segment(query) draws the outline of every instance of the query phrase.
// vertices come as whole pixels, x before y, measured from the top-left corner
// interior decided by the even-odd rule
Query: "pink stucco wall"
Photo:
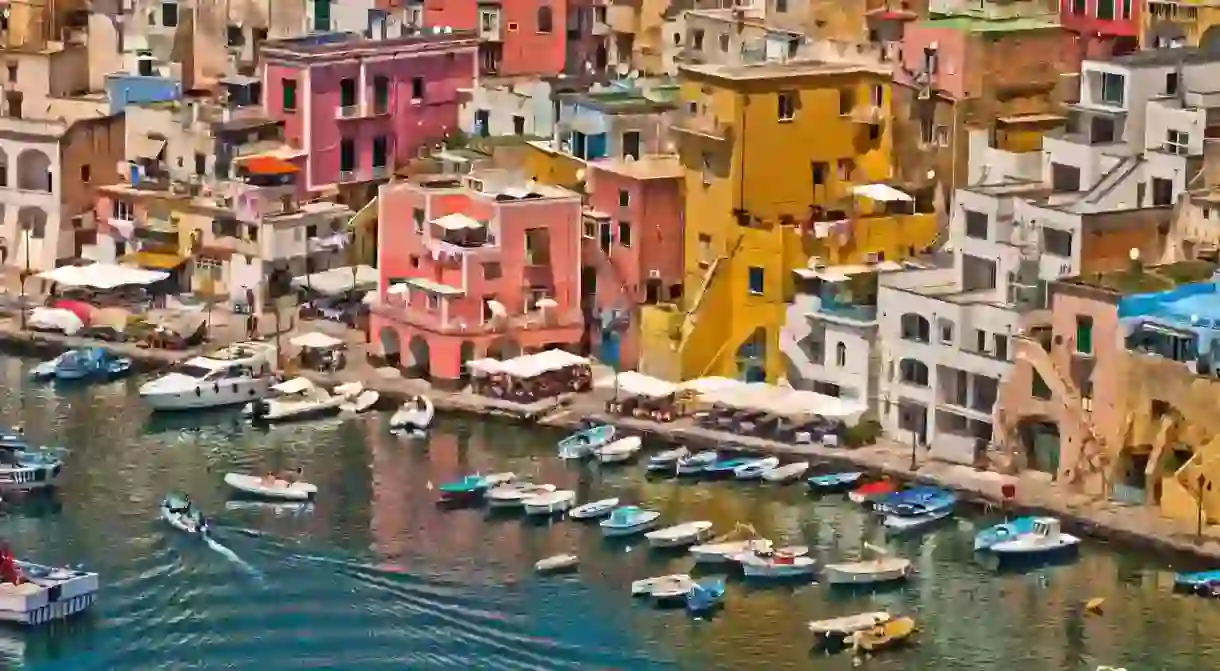
[[[498,74],[506,76],[530,74],[539,75],[556,75],[563,72],[568,41],[566,27],[571,14],[579,7],[591,7],[592,3],[588,0],[505,0],[494,5],[483,4],[482,8],[490,9],[498,7],[500,12],[502,54]],[[426,2],[424,20],[426,26],[447,26],[459,30],[479,30],[479,5],[478,0],[447,0],[443,2]],[[539,8],[543,5],[550,6],[552,15],[551,30],[547,33],[539,33]],[[579,43],[596,41],[590,30],[581,29],[577,38],[577,50],[585,51]]]
[[[264,76],[265,106],[270,117],[284,120],[286,141],[308,152],[307,186],[312,190],[338,182],[342,139],[354,141],[356,182],[371,180],[373,139],[386,136],[389,171],[415,157],[418,147],[438,143],[458,125],[461,90],[472,88],[475,74],[476,42],[471,35],[455,34],[421,38],[395,46],[400,40],[381,43],[361,40],[348,51],[312,53],[273,48],[266,50]],[[341,82],[346,78],[356,82],[359,113],[349,118],[339,118]],[[385,114],[373,111],[374,81],[379,75],[389,79],[389,104]],[[283,109],[283,83],[285,79],[297,81],[297,108],[291,111]],[[414,79],[421,78],[425,87],[422,100],[411,97]]]
[[[910,85],[913,81],[913,74],[924,70],[925,48],[936,44],[938,64],[931,82],[932,88],[943,90],[956,100],[966,97],[967,35],[966,31],[950,28],[921,26],[918,22],[912,22],[904,27],[901,52],[903,67],[896,70],[895,77],[899,82]]]
[[[392,328],[405,353],[416,338],[427,342],[432,376],[446,381],[458,378],[464,361],[487,356],[495,344],[504,345],[506,340],[515,341],[507,350],[538,348],[548,345],[570,345],[579,342],[583,327],[579,317],[580,280],[579,227],[581,203],[578,194],[499,203],[490,195],[462,188],[432,189],[410,183],[383,188],[379,198],[379,290],[386,304],[373,313],[374,333]],[[434,257],[427,244],[431,223],[425,224],[424,236],[415,231],[414,213],[417,207],[423,209],[426,223],[455,212],[498,225],[497,245],[464,250],[453,256]],[[444,300],[450,327],[441,326],[441,311],[414,297],[405,307],[388,298],[386,291],[392,280],[420,278],[463,289],[462,293]],[[556,318],[551,326],[519,326],[531,287],[542,288],[559,305],[551,311]],[[526,258],[526,230],[544,228],[549,234],[549,264],[529,265]],[[491,298],[506,306],[510,320],[507,330],[492,331],[482,324],[483,306]],[[487,263],[500,263],[500,277],[486,278],[483,271]]]

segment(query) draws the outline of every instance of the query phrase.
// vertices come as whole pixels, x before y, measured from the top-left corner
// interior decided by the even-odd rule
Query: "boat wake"
[[[207,545],[214,551],[240,567],[249,574],[259,580],[263,580],[264,576],[262,572],[252,565],[244,560],[231,549],[214,539],[211,534],[204,534],[203,537]]]

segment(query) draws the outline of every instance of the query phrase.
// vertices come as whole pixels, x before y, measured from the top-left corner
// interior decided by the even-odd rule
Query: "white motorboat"
[[[674,584],[684,582],[688,583],[692,582],[691,576],[684,574],[671,574],[633,581],[631,584],[631,591],[633,596],[652,596],[656,587],[668,587]]]
[[[582,520],[594,519],[602,517],[611,513],[619,504],[620,500],[617,498],[609,498],[586,503],[571,509],[568,515],[571,519]]]
[[[737,558],[743,568],[744,575],[749,578],[784,579],[803,578],[811,578],[817,570],[816,560],[806,556],[807,548],[790,549],[782,548],[771,552],[756,552],[744,553]]]
[[[659,512],[639,508],[635,506],[621,506],[613,510],[608,518],[599,523],[603,535],[609,537],[633,535],[647,531],[655,527],[660,517]]]
[[[760,478],[766,473],[778,467],[780,463],[778,457],[768,457],[755,460],[737,467],[733,470],[734,478],[738,480],[755,480]]]
[[[988,548],[987,552],[1007,560],[1021,560],[1044,559],[1075,554],[1079,550],[1080,538],[1062,532],[1060,522],[1057,518],[1041,517],[1033,520],[1032,531],[1018,534],[1015,538],[994,543]]]
[[[656,604],[669,605],[685,601],[687,596],[691,591],[695,583],[691,577],[686,575],[677,575],[664,577],[652,584],[649,595]]]
[[[434,419],[435,408],[431,400],[427,396],[419,395],[407,401],[391,418],[389,428],[393,431],[405,431],[417,433],[426,432]]]
[[[23,625],[40,625],[67,618],[87,610],[95,603],[99,586],[98,574],[69,568],[52,567],[15,560],[9,554],[0,558],[0,574],[9,573],[0,577],[0,621]]]
[[[485,496],[490,508],[520,508],[525,500],[545,493],[555,492],[556,486],[548,484],[537,484],[525,482],[511,482],[488,489]]]
[[[579,560],[577,556],[572,554],[560,554],[542,559],[535,563],[535,570],[539,573],[555,573],[573,569],[578,566]]]
[[[558,490],[539,494],[523,500],[522,505],[527,515],[550,515],[560,513],[568,510],[575,504],[576,494],[573,490]]]
[[[701,474],[713,463],[715,463],[719,456],[717,452],[709,450],[697,453],[680,458],[676,463],[675,469],[678,476],[689,476]]]
[[[307,378],[298,377],[273,385],[270,390],[278,395],[273,398],[254,401],[243,407],[243,415],[257,422],[277,422],[310,419],[320,416],[337,413],[347,400],[343,396],[333,395],[322,387],[317,386]]]
[[[240,492],[264,498],[288,501],[305,501],[312,500],[316,495],[318,487],[309,483],[284,479],[271,474],[263,477],[237,473],[229,473],[224,476],[224,482],[234,489]]]
[[[647,470],[651,472],[666,472],[673,473],[679,460],[689,455],[689,450],[685,447],[680,447],[664,451],[650,457],[648,461]]]
[[[678,547],[690,545],[701,540],[709,535],[713,526],[711,521],[693,521],[660,529],[646,533],[645,537],[652,547],[661,548]]]
[[[792,463],[777,467],[762,474],[762,479],[767,482],[776,483],[787,483],[795,481],[801,478],[807,471],[811,464],[806,461]]]
[[[733,530],[708,543],[691,547],[689,551],[696,563],[713,564],[732,562],[739,554],[756,550],[769,551],[773,546],[771,541],[759,537],[755,529],[749,525],[737,523]]]
[[[192,410],[244,404],[267,397],[275,380],[272,370],[276,351],[274,346],[264,343],[248,342],[231,345],[207,355],[192,358],[172,369],[169,373],[142,385],[139,390],[140,398],[154,410],[161,411]]]
[[[859,631],[865,631],[888,622],[891,618],[889,612],[879,611],[877,612],[865,612],[854,615],[808,622],[808,627],[815,637],[821,640],[828,640],[833,639],[844,640]]]
[[[828,564],[823,567],[824,580],[831,585],[866,585],[893,582],[903,580],[909,577],[912,571],[912,564],[908,559],[884,556],[873,559],[856,562]]]
[[[622,463],[633,459],[641,449],[642,441],[639,436],[628,436],[614,441],[594,451],[594,455],[600,463],[605,464]]]
[[[189,534],[206,535],[209,530],[209,524],[205,516],[185,497],[174,495],[169,495],[161,502],[160,511],[162,519],[175,528]]]

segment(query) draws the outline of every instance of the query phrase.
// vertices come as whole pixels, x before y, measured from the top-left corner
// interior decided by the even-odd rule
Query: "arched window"
[[[915,386],[926,387],[929,385],[929,370],[926,364],[916,359],[902,359],[899,364],[899,371],[901,382]]]
[[[928,319],[922,315],[917,313],[907,313],[902,315],[901,320],[901,337],[906,340],[911,340],[924,343],[928,343],[930,339],[930,324]]]
[[[0,150],[0,187],[7,187],[9,183],[8,178],[8,173],[9,171],[7,154],[2,150]]]
[[[847,360],[847,350],[846,345],[842,342],[838,342],[835,349],[836,355],[836,365],[839,367],[845,367]]]
[[[549,5],[541,5],[537,11],[537,33],[551,33],[553,29],[553,12]]]
[[[19,154],[17,161],[17,185],[19,189],[31,191],[52,192],[51,162],[47,155],[38,149],[26,149]]]

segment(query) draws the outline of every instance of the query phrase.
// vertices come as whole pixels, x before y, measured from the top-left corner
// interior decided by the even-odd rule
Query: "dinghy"
[[[624,463],[634,458],[641,449],[642,441],[639,436],[630,436],[615,441],[594,450],[594,455],[599,463],[606,464]]]
[[[237,473],[227,473],[224,477],[225,483],[238,492],[264,498],[288,501],[305,501],[313,499],[317,492],[317,487],[310,483],[285,480],[270,474],[262,477]]]
[[[1030,516],[1017,518],[987,528],[977,533],[974,540],[974,551],[986,551],[997,543],[1014,539],[1022,534],[1029,533],[1033,530],[1035,521],[1039,518]]]
[[[727,458],[723,459],[719,459],[706,466],[702,474],[704,478],[713,479],[727,478],[733,476],[737,468],[753,463],[754,459],[746,458]]]
[[[861,613],[854,615],[808,622],[808,628],[813,634],[817,643],[823,645],[830,643],[841,643],[859,631],[864,631],[884,624],[890,621],[891,617],[887,611]]]
[[[676,463],[675,470],[677,475],[682,476],[692,476],[702,474],[708,466],[717,461],[719,455],[714,451],[703,451],[679,459]]]
[[[695,584],[689,576],[679,575],[661,579],[652,585],[649,595],[656,605],[664,606],[677,605],[685,602],[687,596]]]
[[[298,377],[272,386],[271,390],[279,395],[270,399],[253,401],[243,408],[243,415],[249,417],[256,422],[276,422],[307,419],[338,412],[340,407],[345,401],[345,397],[332,395],[306,378]]]
[[[753,578],[777,580],[790,579],[811,579],[818,568],[815,560],[807,556],[807,548],[782,548],[772,551],[757,551],[741,554],[738,559],[742,566],[744,574],[747,578]]]
[[[62,360],[69,356],[73,352],[69,351],[51,359],[40,363],[33,368],[30,375],[32,379],[39,381],[47,381],[55,378],[56,370]]]
[[[778,457],[766,457],[768,458],[756,459],[735,468],[733,472],[735,479],[740,480],[756,480],[761,478],[768,472],[780,466]]]
[[[686,596],[686,607],[688,612],[693,615],[699,615],[706,614],[722,606],[726,590],[726,581],[722,578],[709,578],[695,582],[690,588]]]
[[[657,454],[649,458],[647,468],[648,472],[664,472],[673,473],[679,460],[689,455],[689,450],[685,447],[680,447],[668,450]]]
[[[932,526],[950,517],[957,497],[951,491],[930,487],[899,492],[882,499],[877,505],[877,510],[884,514],[883,524],[888,534],[909,533],[916,532]]]
[[[864,476],[862,472],[842,472],[809,477],[806,481],[810,491],[818,493],[829,493],[846,491],[855,487]]]
[[[580,431],[565,438],[558,443],[559,455],[561,459],[582,459],[593,455],[595,450],[610,443],[616,434],[616,428],[611,425],[599,425]]]
[[[568,515],[571,519],[580,520],[586,520],[599,518],[609,514],[619,505],[620,500],[617,498],[609,498],[583,504],[571,509]]]
[[[898,515],[886,515],[883,519],[882,523],[887,534],[893,535],[918,532],[931,527],[951,517],[953,513],[952,509],[941,509],[934,511],[912,516]]]
[[[558,490],[551,492],[546,492],[523,500],[522,505],[527,515],[552,515],[566,511],[574,505],[576,498],[576,493],[571,490]]]
[[[910,560],[894,557],[878,557],[874,559],[856,562],[828,564],[824,567],[823,572],[826,582],[832,585],[872,585],[899,581],[907,579],[911,573],[912,567]]]
[[[514,482],[497,486],[487,490],[485,497],[490,507],[495,508],[520,508],[525,500],[546,493],[555,492],[556,486],[548,484],[538,484],[523,482]]]
[[[63,382],[90,380],[112,380],[132,372],[132,362],[130,358],[117,356],[100,347],[73,350],[58,358],[54,373],[55,380]]]
[[[870,505],[898,491],[898,487],[894,482],[887,480],[881,480],[874,482],[862,485],[851,491],[848,495],[849,500],[860,505]]]
[[[604,536],[611,537],[632,535],[644,532],[654,527],[660,518],[659,512],[644,509],[633,506],[623,506],[613,510],[608,518],[598,523]]]
[[[706,537],[710,532],[713,526],[711,521],[694,521],[660,529],[646,533],[645,537],[653,548],[662,548],[679,547],[693,544]]]
[[[535,563],[535,570],[539,573],[556,573],[573,569],[577,567],[579,562],[578,557],[572,554],[560,554],[542,559]]]
[[[342,412],[350,414],[362,414],[372,409],[381,400],[378,391],[365,389],[350,397],[352,399],[344,403],[340,406]]]
[[[432,423],[435,413],[435,408],[429,397],[422,395],[418,395],[407,401],[390,419],[390,430],[408,432],[418,435],[425,433]]]
[[[633,581],[631,584],[631,592],[633,596],[652,596],[655,589],[659,586],[665,587],[675,583],[692,582],[690,576],[685,574],[669,574],[671,575],[658,576],[650,578]]]
[[[483,498],[488,489],[513,481],[515,477],[515,473],[507,472],[488,475],[484,476],[479,474],[468,475],[458,481],[441,484],[439,489],[442,501],[451,502],[479,499]]]
[[[178,530],[194,535],[206,535],[209,530],[209,523],[202,513],[196,509],[188,497],[174,494],[170,494],[165,497],[161,504],[160,509],[162,519]]]
[[[914,620],[908,617],[900,617],[871,628],[858,631],[852,635],[852,648],[866,652],[872,652],[899,645],[907,641],[916,629]]]
[[[786,483],[795,481],[802,477],[808,469],[810,465],[807,461],[802,461],[781,466],[762,473],[762,479],[767,482],[774,483]]]
[[[716,564],[734,561],[736,557],[744,553],[756,550],[769,550],[773,547],[771,541],[759,537],[753,526],[737,523],[733,530],[715,539],[710,543],[694,546],[689,549],[690,554],[696,563],[709,564]]]

